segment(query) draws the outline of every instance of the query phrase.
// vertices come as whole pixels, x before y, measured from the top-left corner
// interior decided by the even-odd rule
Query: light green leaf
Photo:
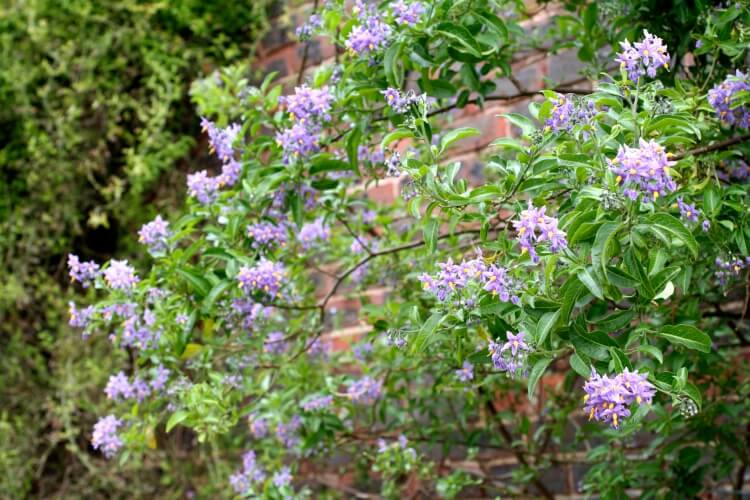
[[[707,353],[711,352],[711,340],[709,336],[697,328],[690,325],[683,324],[679,325],[670,325],[664,326],[656,333],[660,336],[664,338],[674,345],[681,345],[687,348]]]
[[[528,396],[530,400],[533,397],[538,383],[540,379],[544,373],[546,369],[553,360],[553,358],[542,358],[535,363],[531,370],[528,381]]]

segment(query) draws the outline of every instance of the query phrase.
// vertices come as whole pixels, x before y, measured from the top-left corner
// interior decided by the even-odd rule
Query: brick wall
[[[271,29],[261,42],[256,63],[267,73],[273,71],[278,72],[287,93],[318,65],[334,61],[337,49],[320,38],[304,44],[296,43],[294,30],[308,18],[312,10],[312,4],[285,9],[279,4],[272,9]],[[463,165],[460,175],[475,184],[482,181],[487,146],[494,139],[516,133],[508,122],[496,115],[510,111],[528,115],[529,98],[488,101],[483,109],[473,105],[448,113],[441,118],[449,122],[451,128],[470,126],[482,131],[482,135],[460,142],[451,152],[450,161],[460,161]],[[582,67],[573,50],[557,54],[533,52],[522,54],[512,63],[513,79],[503,78],[496,81],[498,96],[514,96],[520,91],[533,92],[545,88],[558,87],[588,89],[590,84],[580,74]],[[328,315],[336,317],[335,326],[326,334],[335,349],[344,349],[368,332],[368,326],[359,319],[359,309],[363,303],[383,304],[390,290],[388,287],[373,288],[357,294],[343,287],[328,303]],[[509,451],[484,450],[473,460],[465,460],[465,454],[459,453],[443,462],[445,467],[502,477],[518,463],[515,455]],[[568,366],[559,366],[557,372],[548,374],[539,385],[538,396],[532,405],[525,397],[498,396],[494,406],[498,410],[511,408],[525,413],[534,421],[542,409],[546,394],[558,390]],[[542,479],[549,489],[570,498],[577,497],[577,485],[586,469],[583,465],[568,464],[546,472]],[[367,187],[367,195],[372,201],[389,204],[400,195],[400,178],[386,178]],[[524,25],[529,30],[544,29],[555,12],[554,8],[529,8],[538,13]],[[324,482],[347,488],[352,478],[319,472],[317,476]],[[333,284],[333,279],[321,271],[316,277],[321,295],[325,295]]]

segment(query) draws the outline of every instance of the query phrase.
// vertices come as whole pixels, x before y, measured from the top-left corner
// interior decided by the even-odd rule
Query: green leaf
[[[381,143],[381,149],[386,149],[386,146],[390,145],[392,142],[400,140],[406,138],[413,138],[413,134],[411,130],[407,129],[397,129],[387,134],[382,140]]]
[[[465,138],[481,135],[481,133],[478,129],[469,127],[464,127],[455,129],[448,132],[441,138],[439,150],[441,154],[454,143]]]
[[[578,353],[574,353],[570,358],[570,362],[571,368],[583,378],[589,378],[591,374],[591,366],[586,362],[583,359]]]
[[[518,127],[522,130],[524,136],[529,136],[536,131],[536,127],[532,121],[527,117],[523,115],[516,113],[506,113],[499,116],[506,118],[509,122]]]
[[[587,268],[583,268],[578,271],[577,276],[578,278],[591,293],[598,299],[603,300],[604,298],[602,288]]]
[[[531,370],[528,380],[528,398],[532,399],[536,389],[537,384],[547,368],[553,360],[553,358],[540,358],[534,365]]]
[[[603,276],[607,275],[607,266],[610,254],[611,248],[615,239],[618,229],[622,226],[620,222],[604,222],[599,228],[596,234],[595,240],[591,252],[592,264],[594,268],[601,268]]]
[[[165,430],[168,433],[177,425],[186,420],[189,414],[185,411],[177,411],[171,415],[166,425]]]
[[[422,326],[411,346],[410,352],[413,354],[423,351],[430,342],[430,338],[444,318],[443,314],[437,312],[432,314]]]
[[[218,297],[231,286],[236,282],[225,280],[215,285],[208,294],[205,298],[203,302],[202,307],[203,312],[209,312],[213,306]]]
[[[351,170],[351,164],[347,162],[327,156],[319,157],[312,160],[308,175],[312,176],[319,173],[329,171],[346,171]]]
[[[180,275],[187,281],[193,291],[201,298],[205,297],[211,289],[211,285],[208,280],[194,271],[182,268],[177,268],[176,271]]]
[[[645,353],[657,360],[661,365],[663,362],[663,355],[661,351],[657,347],[646,344],[638,346],[637,351]]]
[[[383,61],[386,78],[390,86],[397,89],[401,87],[403,83],[403,68],[399,63],[399,58],[404,43],[394,43],[386,50]]]
[[[560,318],[561,312],[558,308],[558,311],[545,313],[540,319],[537,325],[536,334],[536,343],[541,346],[545,341],[552,329]]]
[[[710,185],[704,192],[704,196],[703,207],[705,214],[712,217],[718,214],[721,202],[721,193],[714,185]]]
[[[513,138],[507,137],[501,137],[496,139],[489,144],[489,147],[499,147],[507,149],[512,149],[521,152],[525,151],[525,147],[517,140]]]
[[[708,335],[692,325],[680,324],[682,325],[670,325],[664,326],[656,333],[660,336],[664,338],[673,344],[683,346],[687,348],[707,353],[711,352],[711,340]]]
[[[697,386],[690,382],[686,382],[682,390],[682,392],[692,399],[696,404],[699,410],[702,408],[702,396],[700,391]]]
[[[455,43],[456,46],[461,48],[478,58],[482,56],[480,48],[474,37],[464,26],[449,22],[444,22],[439,24],[435,27],[435,31],[441,34]]]
[[[426,243],[426,246],[429,252],[433,252],[436,250],[439,224],[439,221],[435,218],[430,218],[423,227],[424,239]]]
[[[683,223],[671,215],[664,213],[656,213],[648,219],[650,224],[657,228],[664,230],[685,244],[685,245],[696,259],[697,258],[699,249],[697,242],[689,230],[685,227]]]

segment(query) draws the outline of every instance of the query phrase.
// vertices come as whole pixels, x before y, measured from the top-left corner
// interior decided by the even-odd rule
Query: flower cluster
[[[585,410],[588,414],[590,419],[610,423],[612,427],[617,428],[623,418],[630,416],[630,406],[634,402],[638,404],[644,403],[650,404],[655,393],[655,388],[647,379],[647,375],[629,371],[627,367],[623,372],[610,379],[607,375],[600,376],[593,370],[590,378],[583,387],[586,394],[584,398]]]
[[[462,368],[455,370],[456,377],[462,382],[468,382],[474,379],[474,365],[467,360],[463,362]]]
[[[740,272],[747,266],[750,265],[750,257],[746,257],[745,260],[738,258],[731,258],[727,260],[717,257],[715,260],[715,265],[717,269],[714,274],[720,285],[724,286],[732,276],[739,276]]]
[[[307,22],[300,26],[296,29],[295,33],[297,37],[300,41],[305,41],[310,40],[315,32],[321,28],[323,24],[320,16],[316,14],[312,14]]]
[[[76,328],[86,328],[88,325],[95,311],[95,306],[88,306],[83,309],[78,310],[74,302],[70,301],[69,304],[69,326]]]
[[[301,406],[304,411],[311,412],[326,408],[327,408],[331,405],[333,401],[333,397],[329,395],[330,396],[317,396],[310,399],[302,403]]]
[[[577,124],[584,124],[589,122],[596,113],[595,103],[590,100],[580,100],[574,101],[571,97],[559,94],[557,94],[551,100],[552,105],[551,114],[544,124],[547,131],[570,131]]]
[[[399,89],[389,87],[385,90],[380,92],[384,95],[387,104],[396,112],[401,114],[406,113],[411,105],[419,102],[421,98],[415,94],[413,90],[409,90],[403,95]]]
[[[490,341],[488,348],[494,367],[499,370],[504,371],[514,377],[525,365],[528,353],[532,351],[531,347],[525,342],[523,331],[516,334],[506,331],[507,339],[505,343]]]
[[[424,289],[434,294],[439,301],[445,301],[453,292],[462,290],[472,283],[477,283],[485,290],[499,297],[501,301],[506,302],[510,301],[517,304],[521,301],[514,291],[518,286],[509,275],[507,269],[493,264],[487,267],[481,255],[474,259],[465,261],[460,264],[454,264],[451,258],[446,263],[439,263],[440,270],[434,278],[426,273],[422,274],[419,279],[422,283]]]
[[[94,426],[92,437],[92,444],[93,448],[99,450],[104,454],[106,458],[110,458],[116,454],[119,449],[124,445],[117,433],[118,428],[124,423],[113,415],[109,415],[100,419]]]
[[[700,210],[696,208],[694,204],[685,203],[682,197],[678,197],[676,205],[680,212],[681,217],[688,223],[697,223],[702,215]],[[702,223],[702,229],[707,232],[710,228],[710,221],[704,219]]]
[[[750,128],[750,107],[746,106],[733,106],[733,101],[736,95],[740,92],[746,92],[750,91],[750,74],[737,70],[735,74],[727,77],[724,81],[708,91],[708,102],[713,107],[721,121],[731,125],[735,125],[742,128]]]
[[[355,404],[364,405],[372,405],[381,397],[382,389],[382,381],[378,381],[368,376],[364,376],[350,385],[347,390],[347,395]]]
[[[130,292],[134,285],[139,282],[139,278],[135,275],[135,271],[133,267],[128,265],[127,260],[111,260],[108,268],[103,272],[105,281],[110,288]]]
[[[136,399],[139,403],[151,395],[152,391],[158,391],[164,389],[171,371],[160,365],[156,368],[156,372],[150,383],[141,378],[137,378],[131,383],[127,376],[121,371],[115,375],[110,376],[104,391],[108,398],[116,402],[131,399]]]
[[[142,317],[135,313],[126,318],[122,325],[121,344],[122,347],[135,347],[141,349],[147,349],[157,346],[162,331],[153,328],[155,320],[154,314],[150,311],[146,310]]]
[[[81,262],[78,256],[73,254],[68,255],[67,263],[69,270],[69,275],[72,281],[76,281],[82,284],[84,288],[87,288],[96,278],[99,274],[100,266],[93,261]]]
[[[285,276],[287,271],[283,264],[279,262],[273,262],[261,257],[257,265],[251,267],[247,266],[241,267],[237,278],[240,282],[239,286],[247,292],[256,291],[261,291],[274,298],[278,295],[282,285],[282,280]]]
[[[279,422],[276,429],[276,436],[283,445],[288,448],[295,448],[300,442],[300,438],[298,432],[301,427],[302,423],[301,419],[298,415],[294,415],[287,423]]]
[[[388,25],[381,21],[375,8],[367,5],[360,0],[358,0],[355,5],[354,11],[362,20],[361,24],[354,27],[351,31],[344,45],[349,49],[352,54],[363,55],[382,49],[387,45],[392,30]]]
[[[167,240],[170,235],[169,226],[168,222],[163,219],[158,214],[154,220],[142,226],[138,233],[140,242],[148,246],[151,251],[156,252],[166,249],[167,245]]]
[[[628,40],[621,42],[622,52],[618,53],[616,61],[620,63],[622,69],[627,71],[629,79],[635,82],[641,77],[646,74],[651,78],[655,77],[659,67],[669,68],[669,61],[670,57],[665,46],[660,38],[653,35],[644,30],[644,39],[631,45]]]
[[[248,422],[251,434],[257,439],[261,439],[267,436],[269,431],[268,426],[266,419],[258,415],[252,414],[248,416]]]
[[[282,466],[280,470],[274,474],[273,479],[273,484],[278,488],[282,488],[286,486],[291,482],[292,478],[291,471],[288,466]]]
[[[277,331],[269,333],[264,343],[264,352],[271,354],[283,354],[286,350],[288,346],[287,342],[285,340],[285,335],[281,332]]]
[[[241,163],[236,160],[234,146],[241,132],[241,125],[233,124],[224,129],[218,127],[206,118],[202,118],[201,124],[204,131],[208,133],[211,150],[215,152],[222,162],[222,174],[212,178],[205,169],[187,176],[188,195],[195,198],[202,204],[209,204],[215,201],[218,191],[221,187],[234,185],[239,178],[242,170]]]
[[[395,20],[397,24],[413,26],[417,24],[426,10],[423,4],[417,1],[408,4],[403,0],[399,0],[392,4],[391,8],[394,14]]]
[[[321,122],[331,119],[330,111],[334,99],[327,86],[321,89],[312,89],[306,85],[295,89],[295,94],[281,97],[280,102],[286,106],[291,118],[295,123],[289,128],[278,132],[276,136],[277,143],[282,147],[284,162],[289,163],[299,158],[304,158],[319,151],[319,138],[321,131]]]
[[[536,251],[536,245],[545,242],[549,243],[550,252],[556,253],[567,247],[567,243],[566,234],[558,228],[558,219],[545,215],[546,207],[535,208],[529,200],[527,209],[521,212],[519,220],[513,221],[513,225],[517,232],[519,243],[523,252],[527,251],[534,263],[539,262],[539,257]]]
[[[316,242],[329,240],[330,235],[330,231],[328,227],[323,224],[323,218],[318,218],[313,222],[303,225],[298,234],[298,239],[304,249],[308,250],[314,246]]]
[[[676,163],[669,160],[670,154],[666,153],[664,148],[653,140],[647,141],[641,138],[637,149],[625,145],[621,145],[616,158],[609,162],[611,169],[616,176],[616,182],[624,187],[624,194],[634,201],[639,195],[643,194],[654,200],[676,189],[677,185],[670,176],[669,168]]]
[[[266,246],[277,246],[284,247],[287,242],[287,229],[285,225],[280,223],[264,222],[259,222],[247,226],[247,236],[253,239],[252,246],[257,249]]]
[[[292,120],[297,121],[304,122],[312,120],[323,121],[329,121],[331,117],[330,113],[334,98],[327,87],[315,89],[303,84],[303,86],[295,88],[295,94],[287,96],[282,96],[279,100],[282,105],[284,105]]]
[[[248,451],[243,456],[243,463],[242,468],[236,471],[230,478],[230,484],[234,490],[239,495],[248,493],[253,484],[261,482],[265,480],[266,474],[256,461],[256,456],[254,451]]]

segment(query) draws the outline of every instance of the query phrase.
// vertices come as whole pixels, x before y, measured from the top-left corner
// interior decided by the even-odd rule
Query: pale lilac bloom
[[[149,396],[151,395],[151,388],[147,382],[144,379],[136,378],[132,384],[133,396],[138,402],[141,402]]]
[[[328,227],[323,224],[323,218],[318,218],[313,222],[305,224],[300,230],[298,235],[298,239],[302,245],[303,249],[308,250],[318,242],[327,241],[330,236],[330,231]]]
[[[242,172],[242,163],[233,159],[231,159],[222,165],[222,170],[220,175],[216,179],[218,187],[222,187],[226,186],[231,187],[239,180]]]
[[[117,434],[117,430],[124,423],[113,415],[109,415],[100,419],[94,426],[92,438],[92,444],[93,448],[99,450],[104,454],[106,458],[112,458],[123,445],[122,441]]]
[[[277,355],[285,352],[289,344],[285,340],[285,335],[281,332],[276,331],[269,333],[265,341],[264,346],[264,352]]]
[[[525,342],[523,331],[517,334],[507,331],[507,341],[502,344],[498,342],[490,341],[488,348],[493,364],[498,370],[508,372],[508,375],[515,376],[519,370],[525,366],[527,356],[532,350],[530,346]]]
[[[142,226],[138,233],[140,242],[148,246],[151,251],[159,251],[164,250],[167,246],[167,240],[170,236],[169,223],[163,219],[159,214],[154,220]]]
[[[294,415],[287,423],[281,422],[277,425],[276,434],[277,437],[282,444],[288,448],[294,448],[301,442],[298,433],[301,426],[301,419],[298,415]]]
[[[354,27],[351,31],[344,45],[354,54],[362,55],[371,53],[385,47],[388,43],[392,31],[390,27],[378,18],[380,15],[375,7],[358,0],[355,4],[354,12],[361,20],[361,24]]]
[[[265,473],[257,463],[255,452],[251,450],[245,453],[242,458],[243,462],[242,468],[236,471],[230,478],[230,484],[236,493],[241,495],[247,493],[254,483],[258,483],[264,481],[266,477]]]
[[[84,288],[87,288],[99,274],[100,269],[98,264],[93,261],[80,262],[79,256],[72,254],[68,255],[67,263],[69,270],[69,275],[72,281],[77,281],[82,284]]]
[[[462,368],[455,370],[456,376],[461,382],[468,382],[474,379],[474,365],[467,360],[463,364]]]
[[[244,266],[240,268],[237,278],[240,283],[240,287],[246,292],[261,291],[270,296],[275,298],[279,293],[282,285],[282,281],[287,273],[283,264],[279,262],[272,262],[262,257],[254,267]]]
[[[528,252],[533,262],[539,262],[539,257],[536,251],[536,246],[541,243],[548,243],[550,251],[556,253],[567,247],[567,243],[566,234],[558,228],[558,219],[545,215],[546,207],[535,208],[529,200],[527,209],[521,212],[519,220],[513,221],[513,225],[517,232],[517,237],[522,250]]]
[[[683,201],[682,197],[678,197],[677,201],[677,205],[679,209],[682,218],[689,222],[698,222],[699,218],[700,212],[695,206],[694,204],[688,204]]]
[[[372,405],[381,397],[382,387],[382,381],[377,381],[369,376],[365,376],[351,384],[347,390],[347,395],[355,404],[364,405]]]
[[[151,381],[151,388],[156,392],[162,391],[165,388],[169,378],[171,371],[160,364],[155,369],[153,377]]]
[[[629,406],[633,403],[640,403],[650,404],[655,393],[655,388],[647,379],[646,375],[626,370],[610,379],[607,375],[599,376],[593,369],[590,379],[585,383],[584,388],[586,395],[584,399],[584,407],[590,418],[605,422],[609,422],[612,427],[618,428],[623,418],[627,418],[631,414]]]
[[[311,412],[322,409],[327,408],[331,405],[333,401],[333,397],[329,395],[330,396],[317,396],[310,399],[300,405],[304,411]]]
[[[126,291],[130,291],[135,284],[139,282],[139,278],[135,275],[135,271],[133,267],[128,265],[127,260],[110,260],[110,266],[103,272],[105,280],[110,288]]]
[[[621,67],[627,71],[629,79],[635,82],[642,76],[647,74],[651,78],[655,77],[658,68],[662,67],[668,70],[669,64],[669,55],[666,47],[663,43],[662,39],[658,38],[644,30],[644,39],[632,45],[628,40],[621,42],[622,51],[617,56],[616,61],[620,63]]]
[[[78,310],[74,302],[70,301],[69,304],[69,326],[76,328],[86,328],[89,324],[95,310],[94,306],[88,306],[83,309]]]
[[[292,119],[304,123],[311,120],[316,121],[330,121],[331,117],[330,113],[334,97],[327,86],[317,89],[304,85],[295,89],[295,94],[287,96],[280,97],[280,103],[285,105]]]
[[[275,223],[264,221],[253,224],[247,226],[247,236],[253,239],[252,247],[257,249],[263,246],[277,246],[284,247],[287,243],[287,227],[282,223]]]
[[[262,439],[268,435],[268,425],[266,419],[256,414],[252,414],[248,416],[248,422],[250,427],[250,431],[253,436],[257,439]]]
[[[218,183],[216,179],[209,176],[206,170],[187,175],[187,183],[189,196],[197,199],[202,204],[209,204],[216,200],[218,188]]]
[[[399,24],[403,24],[413,26],[418,23],[420,18],[426,11],[425,7],[421,2],[415,1],[408,4],[403,0],[399,0],[391,5],[395,18],[395,21]]]
[[[277,488],[281,488],[286,486],[291,482],[292,478],[289,466],[283,466],[278,472],[274,474],[273,479],[274,484]]]
[[[741,128],[750,128],[750,107],[746,105],[734,107],[733,102],[738,92],[750,92],[750,74],[744,73],[737,69],[735,75],[730,75],[721,83],[717,85],[708,92],[708,102],[714,109],[720,120],[730,125],[735,125]]]
[[[646,141],[641,138],[637,149],[625,145],[621,145],[615,160],[608,161],[612,171],[616,176],[616,183],[624,188],[624,194],[634,201],[642,194],[653,200],[677,189],[677,185],[671,177],[669,169],[675,162],[669,160],[669,155],[662,146],[652,140]]]
[[[129,381],[128,377],[121,371],[115,375],[111,375],[105,387],[104,391],[108,398],[116,402],[134,397],[135,392]]]

